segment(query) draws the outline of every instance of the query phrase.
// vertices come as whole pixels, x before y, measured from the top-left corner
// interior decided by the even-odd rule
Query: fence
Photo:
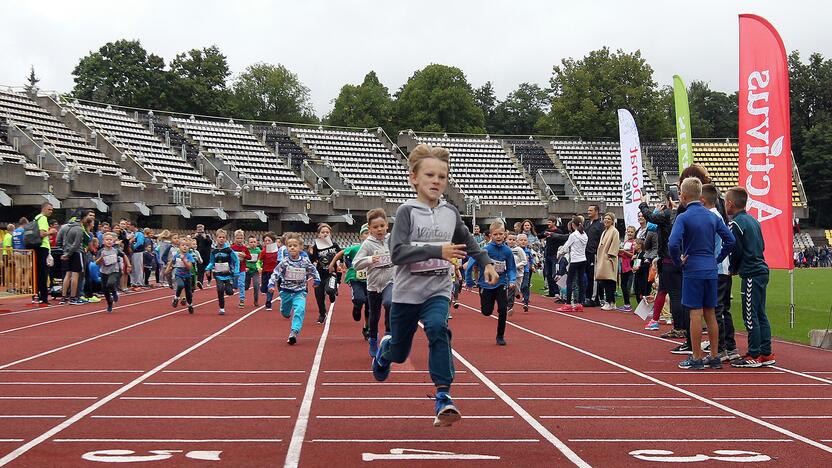
[[[35,295],[35,261],[34,250],[3,250],[0,256],[0,293],[4,293],[26,295]]]

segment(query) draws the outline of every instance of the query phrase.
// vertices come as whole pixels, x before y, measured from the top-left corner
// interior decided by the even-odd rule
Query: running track
[[[494,345],[496,321],[477,312],[478,296],[465,292],[451,322],[457,374],[452,394],[465,417],[452,428],[432,428],[432,386],[427,372],[426,340],[418,333],[411,361],[396,367],[387,383],[375,383],[369,370],[370,359],[358,325],[351,320],[348,289],[344,288],[326,326],[315,324],[312,311],[296,347],[285,344],[288,324],[275,309],[227,307],[228,316],[218,317],[213,289],[195,293],[196,314],[189,316],[183,308],[171,309],[169,290],[156,289],[124,296],[113,314],[105,314],[103,303],[32,310],[19,303],[3,303],[0,319],[0,466],[93,466],[116,461],[162,466],[328,466],[410,466],[426,464],[433,466],[629,466],[686,462],[707,466],[738,462],[799,466],[832,466],[832,354],[798,345],[775,343],[779,366],[775,368],[692,372],[675,368],[680,358],[667,352],[675,343],[645,332],[635,316],[597,310],[576,314],[557,313],[552,302],[535,295],[530,312],[517,311],[510,320],[505,348]]]

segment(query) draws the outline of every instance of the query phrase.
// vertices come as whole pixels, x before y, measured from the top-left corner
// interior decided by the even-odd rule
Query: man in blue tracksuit
[[[511,295],[515,295],[516,265],[512,251],[504,242],[506,234],[503,222],[497,221],[490,225],[491,241],[483,248],[494,263],[495,269],[499,276],[497,284],[489,284],[482,276],[478,282],[480,290],[481,308],[482,315],[492,316],[496,302],[498,315],[496,343],[501,346],[505,345],[504,335],[507,317],[507,289]]]
[[[725,224],[702,205],[700,200],[702,195],[702,182],[693,176],[684,180],[680,187],[680,203],[685,207],[685,211],[677,216],[668,243],[669,255],[675,265],[682,267],[683,280],[682,285],[682,305],[690,310],[690,332],[692,356],[679,364],[680,368],[687,369],[722,368],[717,348],[713,344],[718,343],[719,327],[716,320],[715,311],[718,302],[717,285],[718,264],[727,257],[734,245],[735,239]],[[702,321],[703,314],[708,326],[708,332],[711,343],[710,356],[703,359],[701,347]],[[722,239],[722,248],[719,254],[715,255],[715,234]]]

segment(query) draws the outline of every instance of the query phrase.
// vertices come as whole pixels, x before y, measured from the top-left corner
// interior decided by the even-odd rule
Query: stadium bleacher
[[[286,160],[295,171],[300,171],[304,161],[307,157],[306,152],[299,146],[295,142],[289,135],[289,131],[288,127],[273,125],[251,125],[250,129],[252,133],[264,142],[267,147]]]
[[[383,144],[378,134],[339,130],[300,128],[290,128],[291,133],[297,136],[305,146],[328,165],[339,173],[344,182],[362,194],[382,196],[391,202],[400,203],[415,196],[415,192],[409,183],[407,170],[403,163]]]
[[[543,202],[500,144],[499,140],[487,138],[461,138],[422,136],[416,135],[416,141],[430,145],[444,147],[450,151],[451,180],[465,196],[477,196],[482,203],[529,205],[542,205]]]
[[[556,170],[555,165],[546,153],[544,148],[539,141],[532,139],[509,139],[504,141],[512,150],[520,163],[529,175],[533,176],[539,169],[550,170]]]
[[[808,247],[814,247],[815,245],[814,241],[808,233],[801,232],[794,234],[794,238],[793,245],[796,250],[802,250]]]
[[[180,188],[202,193],[212,193],[216,187],[198,172],[181,154],[162,144],[156,136],[124,111],[107,107],[94,106],[73,101],[65,104],[65,108],[80,116],[87,125],[107,138],[118,148],[129,155],[153,175],[159,182],[163,182],[172,187]]]
[[[283,160],[270,151],[243,126],[232,121],[226,122],[170,117],[172,128],[180,130],[204,152],[210,152],[223,161],[244,180],[252,185],[254,189],[267,189],[275,191],[285,191],[293,198],[321,199],[304,182],[298,175],[289,168]]]
[[[585,198],[591,200],[603,200],[608,206],[619,206],[623,205],[621,183],[621,164],[620,147],[618,142],[567,140],[553,140],[551,143],[558,156],[571,174],[572,179],[578,186]],[[647,193],[655,200],[656,194],[655,185],[649,176],[648,172],[644,169],[643,174],[644,185]]]
[[[7,126],[4,119],[0,118],[0,163],[5,164],[15,164],[24,165],[26,175],[31,176],[45,177],[46,173],[35,164],[29,161],[12,147],[6,143],[7,137]]]
[[[642,145],[643,157],[648,158],[656,172],[657,175],[660,179],[664,173],[678,173],[679,169],[678,149],[676,143],[666,143],[668,142],[652,143],[647,142]]]

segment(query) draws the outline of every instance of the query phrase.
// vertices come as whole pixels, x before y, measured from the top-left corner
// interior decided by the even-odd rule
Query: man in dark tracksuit
[[[548,291],[546,297],[553,297],[558,293],[559,289],[555,282],[555,277],[557,269],[557,252],[560,246],[564,244],[568,238],[568,234],[563,234],[559,233],[556,223],[556,218],[550,217],[547,221],[547,228],[543,233],[538,234],[538,238],[545,241],[544,254],[544,269],[543,273],[545,278]]]
[[[726,212],[733,217],[730,227],[736,241],[736,245],[730,257],[730,274],[738,274],[741,279],[741,292],[743,319],[748,334],[748,350],[746,355],[739,359],[731,361],[733,367],[752,367],[771,366],[776,363],[771,347],[771,330],[765,309],[767,284],[769,280],[769,269],[764,257],[764,241],[759,222],[745,211],[748,196],[746,190],[736,186],[726,193]]]
[[[584,230],[587,236],[586,255],[586,280],[587,282],[585,307],[596,307],[600,306],[600,302],[596,299],[597,293],[594,287],[595,279],[595,261],[600,240],[604,230],[603,222],[599,212],[600,210],[599,206],[595,204],[590,204],[587,210],[587,218],[584,223]]]

